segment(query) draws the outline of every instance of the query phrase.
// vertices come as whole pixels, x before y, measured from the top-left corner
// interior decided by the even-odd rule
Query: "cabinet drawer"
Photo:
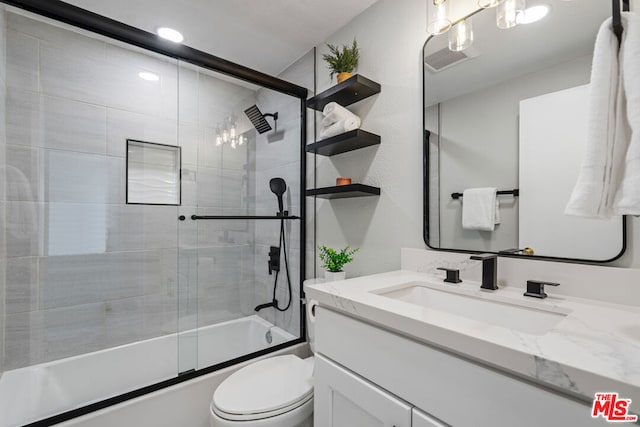
[[[316,321],[316,347],[317,351],[408,402],[450,425],[457,427],[538,427],[542,425],[553,427],[606,425],[603,419],[592,419],[588,405],[558,393],[553,392],[429,346],[319,306]]]
[[[319,355],[316,355],[314,370],[314,425],[325,427],[411,427],[411,420],[412,414],[411,407],[404,402],[356,375]]]

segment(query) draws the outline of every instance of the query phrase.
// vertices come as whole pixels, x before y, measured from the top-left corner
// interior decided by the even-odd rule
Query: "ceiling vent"
[[[439,72],[461,62],[480,55],[480,50],[471,47],[462,51],[451,51],[446,47],[428,55],[425,59],[425,65],[434,72]]]

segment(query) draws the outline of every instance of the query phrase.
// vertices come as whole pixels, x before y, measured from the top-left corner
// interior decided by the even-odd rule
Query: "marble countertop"
[[[317,300],[319,304],[398,332],[414,339],[443,348],[488,365],[517,374],[548,386],[565,391],[590,401],[596,392],[619,392],[621,397],[633,399],[635,409],[640,403],[640,308],[573,297],[553,295],[553,288],[547,288],[548,298],[541,300],[523,296],[523,288],[504,287],[494,292],[480,290],[480,283],[469,281],[458,284],[444,283],[441,277],[426,273],[402,270],[334,282],[320,283],[313,281],[304,282],[307,299]],[[424,308],[418,305],[375,294],[382,289],[412,282],[426,282],[428,287],[491,301],[507,303],[566,314],[552,329],[540,336],[510,329],[508,317],[502,325],[490,324],[442,311]]]

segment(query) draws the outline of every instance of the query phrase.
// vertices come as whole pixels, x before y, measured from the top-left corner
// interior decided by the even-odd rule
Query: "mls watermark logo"
[[[596,393],[593,403],[591,417],[594,418],[602,417],[608,421],[606,422],[635,422],[639,419],[637,415],[628,415],[628,413],[632,400],[628,399],[619,398],[618,393]]]

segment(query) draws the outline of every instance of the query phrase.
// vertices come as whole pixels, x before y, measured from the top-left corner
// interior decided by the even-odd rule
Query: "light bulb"
[[[473,36],[472,19],[471,17],[465,20],[461,21],[454,25],[449,33],[449,50],[454,51],[461,51],[470,47],[473,42],[474,34]]]
[[[449,1],[445,0],[427,0],[428,4],[427,12],[428,14],[428,19],[427,32],[433,35],[441,34],[447,31],[451,26],[451,22],[449,16]]]
[[[232,149],[236,149],[236,141],[234,138],[231,142],[231,147]]]
[[[238,144],[241,146],[245,143],[245,139],[243,135],[239,136],[238,140]]]
[[[174,29],[166,27],[162,27],[157,29],[156,33],[157,33],[159,37],[171,41],[175,43],[181,43],[184,39],[183,35],[178,31]]]
[[[507,29],[516,26],[524,13],[525,7],[525,0],[503,0],[503,2],[499,4],[496,10],[496,23],[498,28],[503,29]]]
[[[236,125],[234,124],[232,124],[230,130],[230,136],[231,138],[235,138],[236,136]]]
[[[549,12],[549,6],[545,5],[538,5],[526,9],[523,14],[520,15],[518,19],[518,24],[528,24],[536,22],[544,18]]]
[[[229,132],[226,128],[224,131],[223,129],[222,138],[223,142],[225,143],[229,142]]]

